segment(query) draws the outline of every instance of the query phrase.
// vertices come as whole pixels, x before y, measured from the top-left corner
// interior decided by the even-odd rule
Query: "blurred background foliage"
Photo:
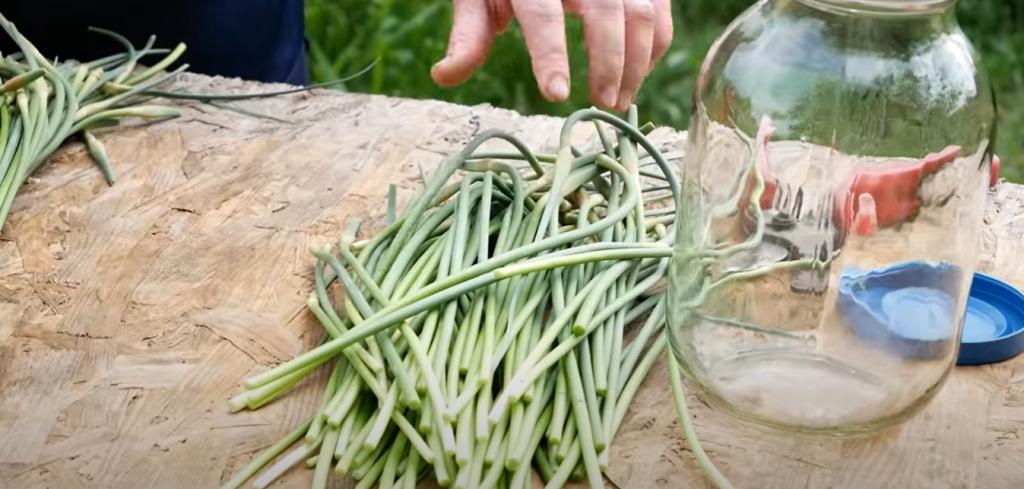
[[[337,79],[379,59],[371,74],[351,81],[344,89],[406,97],[439,99],[465,104],[487,103],[529,114],[565,115],[577,108],[587,106],[586,59],[583,44],[572,39],[582,39],[582,27],[576,18],[567,21],[572,71],[572,96],[568,102],[557,104],[545,102],[538,93],[521,33],[514,27],[497,39],[488,62],[467,83],[456,89],[442,89],[433,84],[429,76],[430,66],[443,56],[451,23],[451,0],[306,0],[306,30],[309,43],[311,68],[314,81]],[[957,6],[960,23],[980,52],[997,94],[999,117],[997,151],[1003,158],[1003,177],[1024,183],[1024,0],[961,0]],[[683,129],[688,123],[694,78],[707,49],[728,23],[751,4],[752,0],[673,0],[676,33],[672,47],[646,81],[637,101],[642,115],[656,123]]]

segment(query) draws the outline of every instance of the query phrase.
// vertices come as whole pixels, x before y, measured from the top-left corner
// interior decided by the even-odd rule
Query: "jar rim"
[[[944,11],[953,6],[958,0],[799,0],[805,3],[829,10],[838,10],[842,12],[855,14],[860,13],[878,15],[890,15],[894,16],[930,14]]]

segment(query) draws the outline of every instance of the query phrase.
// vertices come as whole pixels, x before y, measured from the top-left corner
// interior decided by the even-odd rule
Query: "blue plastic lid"
[[[1024,349],[1024,294],[1012,286],[993,277],[977,272],[973,279],[964,320],[961,348],[958,357],[958,365],[975,365],[999,362],[1014,357]]]
[[[954,327],[955,295],[960,282],[958,269],[947,265],[935,265],[916,261],[903,263],[877,270],[864,270],[854,267],[845,268],[840,279],[838,305],[853,330],[862,338],[896,354],[911,358],[934,358],[947,352]],[[1005,283],[988,275],[977,273],[973,278],[965,314],[958,360],[958,365],[974,365],[998,362],[1011,358],[1024,350],[1024,293]]]
[[[954,292],[960,282],[958,269],[948,265],[936,265],[916,261],[897,264],[882,269],[866,270],[848,266],[840,277],[838,303],[839,308],[857,335],[881,348],[900,356],[911,358],[935,358],[947,353],[952,344],[950,340],[955,328],[954,320],[956,308]]]

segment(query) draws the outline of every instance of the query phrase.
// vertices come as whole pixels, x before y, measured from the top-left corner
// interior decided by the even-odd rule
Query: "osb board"
[[[303,306],[312,282],[308,245],[334,242],[347,219],[358,216],[380,223],[387,183],[412,189],[417,163],[428,167],[482,129],[501,128],[514,132],[532,146],[552,146],[560,121],[488,108],[320,91],[240,105],[286,120],[280,123],[188,103],[180,120],[120,129],[101,134],[121,179],[109,189],[78,144],[65,147],[21,193],[0,246],[0,488],[212,488],[303,419],[317,402],[324,376],[260,411],[228,414],[226,400],[238,391],[239,380],[308,349],[320,332]],[[794,440],[752,432],[714,414],[692,395],[690,399],[698,431],[711,456],[738,488],[1024,488],[1024,358],[992,366],[957,369],[932,405],[907,425],[883,436],[855,441]],[[644,385],[614,445],[609,479],[620,488],[708,487],[680,437],[663,367],[659,365]],[[986,219],[984,269],[1024,287],[1024,187],[1002,184],[993,195]],[[267,87],[195,76],[184,78],[181,87],[203,91],[261,90]],[[279,487],[308,487],[310,472],[296,469]],[[678,141],[680,135],[662,129],[654,136],[661,142]]]

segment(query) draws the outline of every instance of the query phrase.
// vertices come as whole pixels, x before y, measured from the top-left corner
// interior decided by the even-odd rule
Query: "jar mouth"
[[[957,0],[798,0],[813,6],[827,10],[850,14],[858,14],[892,16],[923,15],[942,12],[954,6]]]

